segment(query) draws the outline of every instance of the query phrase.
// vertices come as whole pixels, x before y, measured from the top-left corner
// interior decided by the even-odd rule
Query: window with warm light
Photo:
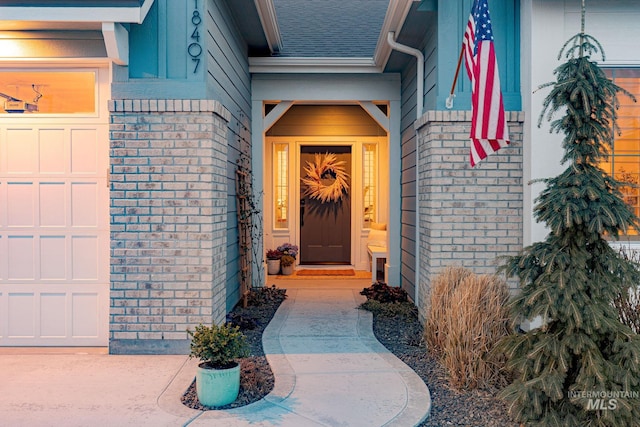
[[[621,133],[614,132],[613,146],[607,162],[603,162],[601,166],[618,180],[630,184],[623,187],[622,190],[625,202],[631,206],[636,215],[640,215],[640,105],[624,94],[619,94],[618,99],[620,103],[620,107],[617,112],[618,116],[616,121]],[[636,98],[640,99],[640,69],[620,68],[606,70],[607,75],[619,86],[632,93]]]
[[[376,219],[376,196],[377,190],[376,186],[377,180],[377,170],[376,166],[377,162],[376,155],[376,144],[364,144],[363,148],[363,224],[364,228],[368,228]]]
[[[288,181],[289,177],[288,173],[289,165],[289,145],[286,143],[276,143],[274,146],[274,208],[275,228],[280,229],[284,229],[288,228],[288,198],[289,188]]]
[[[94,113],[96,109],[96,76],[94,71],[20,71],[13,70],[0,72],[0,114],[71,114]]]

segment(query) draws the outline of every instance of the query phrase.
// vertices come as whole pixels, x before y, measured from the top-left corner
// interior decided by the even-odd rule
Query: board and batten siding
[[[519,111],[521,107],[520,74],[520,14],[520,1],[512,0],[490,0],[490,11],[494,36],[494,44],[500,75],[504,106],[506,111]],[[439,0],[437,11],[438,16],[437,31],[437,99],[436,110],[446,110],[445,104],[453,82],[460,52],[464,33],[471,10],[473,0]],[[471,110],[471,85],[462,63],[455,90],[454,110]]]

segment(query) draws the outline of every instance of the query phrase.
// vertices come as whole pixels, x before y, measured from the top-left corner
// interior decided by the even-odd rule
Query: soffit
[[[145,17],[154,0],[64,0],[55,2],[38,0],[0,0],[0,31],[51,30],[100,30],[103,22],[122,23],[141,23]]]

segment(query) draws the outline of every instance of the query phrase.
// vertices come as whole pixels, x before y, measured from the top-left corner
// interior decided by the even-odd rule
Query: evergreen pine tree
[[[514,333],[503,340],[499,347],[508,357],[507,367],[514,373],[514,381],[501,393],[515,419],[528,425],[553,426],[625,426],[640,425],[640,400],[633,396],[606,396],[599,402],[601,392],[640,392],[640,337],[621,322],[612,303],[617,296],[627,291],[629,286],[640,284],[639,266],[623,258],[609,244],[608,240],[631,228],[638,229],[640,221],[622,199],[621,184],[598,167],[598,163],[605,159],[612,147],[618,92],[630,94],[614,84],[589,56],[599,51],[604,61],[603,49],[594,38],[584,33],[584,4],[583,0],[582,31],[564,44],[558,59],[564,54],[568,61],[555,69],[556,81],[545,86],[553,88],[544,103],[540,121],[546,116],[551,123],[551,130],[565,135],[562,145],[565,153],[561,163],[569,165],[558,177],[542,180],[547,186],[535,202],[534,214],[537,220],[545,222],[550,231],[545,240],[525,248],[519,255],[507,258],[504,269],[507,275],[519,277],[521,290],[511,305],[516,320],[543,318],[543,326],[527,332]],[[551,122],[557,112],[563,116]]]

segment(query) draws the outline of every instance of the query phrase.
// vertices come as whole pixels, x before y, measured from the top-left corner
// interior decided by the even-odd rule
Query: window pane
[[[625,202],[634,209],[636,215],[640,215],[640,175],[640,106],[624,94],[619,94],[618,99],[620,103],[620,107],[618,111],[617,124],[622,134],[614,133],[613,151],[607,162],[602,162],[600,166],[620,181],[628,184],[621,188]],[[627,69],[610,69],[606,70],[607,75],[611,77],[615,83],[632,93],[636,98],[640,98],[640,69]],[[632,230],[630,234],[638,234]]]
[[[43,114],[60,114],[91,113],[95,112],[95,73],[91,71],[63,71],[43,72],[21,71],[0,72],[0,114],[8,113]]]
[[[288,228],[288,159],[289,153],[288,144],[284,143],[276,143],[274,147],[274,208],[275,228],[282,229]]]
[[[363,147],[363,227],[368,228],[376,219],[376,198],[377,190],[376,185],[377,181],[376,170],[376,144],[364,144]]]

